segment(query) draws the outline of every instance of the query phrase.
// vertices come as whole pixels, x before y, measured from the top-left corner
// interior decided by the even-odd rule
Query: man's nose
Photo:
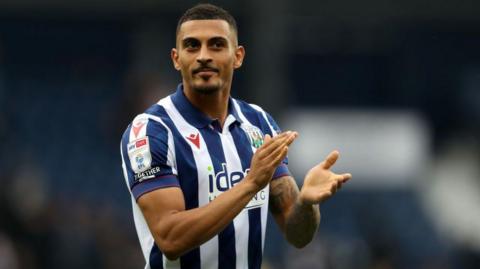
[[[202,46],[202,47],[199,54],[198,53],[197,62],[198,62],[203,65],[207,64],[207,63],[212,61],[211,55],[209,51],[207,46]]]

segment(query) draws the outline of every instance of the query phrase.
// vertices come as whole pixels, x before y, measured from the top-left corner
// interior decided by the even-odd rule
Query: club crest
[[[240,127],[244,130],[248,137],[252,146],[252,147],[257,148],[257,149],[263,145],[264,141],[264,137],[263,133],[258,127],[251,125],[246,125],[244,124]]]

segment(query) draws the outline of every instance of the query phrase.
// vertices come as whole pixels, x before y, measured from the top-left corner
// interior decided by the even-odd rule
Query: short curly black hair
[[[185,22],[193,20],[213,20],[218,19],[226,21],[235,32],[238,33],[237,26],[236,22],[234,18],[229,12],[222,8],[211,4],[206,3],[202,3],[196,5],[185,12],[180,18],[177,25],[176,31],[176,35],[178,35],[181,25]]]

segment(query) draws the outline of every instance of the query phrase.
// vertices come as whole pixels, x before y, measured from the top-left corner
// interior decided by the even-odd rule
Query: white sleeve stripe
[[[143,214],[139,217],[143,219],[143,227],[140,223],[140,226],[137,225],[136,212],[140,211],[133,197],[133,195],[129,185],[129,182],[127,170],[125,162],[122,143],[120,143],[120,151],[122,159],[122,168],[127,188],[131,196],[132,203],[132,207],[134,218],[135,225],[139,238],[143,235],[145,236],[149,236],[150,235],[150,239],[146,239],[146,244],[145,241],[140,240],[140,244],[144,258],[147,262],[147,264],[145,268],[150,268],[148,264],[148,242],[153,241],[153,239],[150,234],[148,233],[147,235],[148,228],[144,228],[146,227],[145,221],[143,218]]]
[[[144,114],[147,118],[151,119],[161,124],[165,127],[168,133],[168,146],[167,161],[167,165],[169,165],[172,169],[172,173],[176,175],[178,174],[177,171],[176,161],[175,154],[174,143],[172,131],[170,129],[163,121],[161,118],[150,114]]]
[[[122,162],[122,169],[125,181],[126,181],[127,186],[130,193],[131,195],[131,190],[129,184],[128,175],[126,166],[123,151],[123,146],[121,141],[120,146],[120,150]]]

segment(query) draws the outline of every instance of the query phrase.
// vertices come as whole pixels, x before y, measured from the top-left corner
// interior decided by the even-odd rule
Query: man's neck
[[[197,92],[191,89],[184,85],[184,93],[187,98],[192,104],[194,106],[207,115],[213,119],[217,119],[222,127],[223,127],[225,121],[228,114],[228,102],[230,94],[230,91],[228,87],[226,89],[222,89],[214,93],[209,94],[205,94]]]

